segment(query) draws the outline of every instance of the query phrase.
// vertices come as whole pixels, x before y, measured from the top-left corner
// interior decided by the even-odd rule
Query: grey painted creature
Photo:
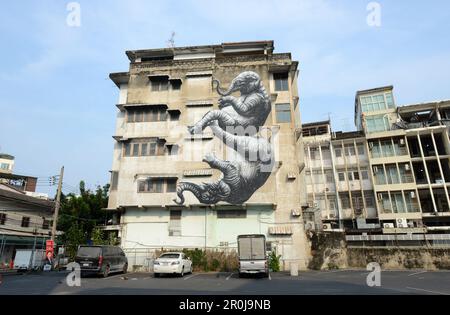
[[[257,190],[266,182],[271,173],[274,162],[273,152],[270,142],[261,137],[245,136],[237,136],[225,131],[216,124],[211,124],[211,128],[216,136],[220,138],[226,145],[237,151],[237,158],[231,161],[227,161],[216,158],[211,152],[204,157],[203,161],[209,164],[211,168],[218,169],[224,174],[218,181],[210,183],[203,183],[199,185],[194,183],[182,182],[177,186],[177,192],[178,200],[174,199],[175,203],[182,204],[186,201],[183,194],[186,190],[192,192],[199,201],[204,204],[214,204],[221,201],[227,202],[231,204],[241,204],[247,201],[253,194]]]
[[[265,89],[258,74],[251,71],[246,71],[241,73],[236,77],[233,80],[227,91],[221,91],[219,80],[214,80],[218,94],[222,96],[219,101],[219,110],[214,110],[210,111],[200,120],[193,126],[188,128],[191,134],[200,133],[213,121],[217,121],[220,127],[225,130],[228,127],[243,127],[241,128],[254,127],[245,132],[248,134],[255,134],[259,127],[263,126],[271,110],[271,103],[270,98]],[[237,98],[231,95],[232,93],[240,90],[241,97]]]

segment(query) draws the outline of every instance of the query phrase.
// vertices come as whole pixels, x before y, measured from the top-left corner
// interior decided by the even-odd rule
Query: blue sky
[[[83,178],[89,187],[107,183],[112,162],[113,138],[118,90],[108,78],[110,72],[126,71],[129,65],[124,50],[165,47],[172,31],[176,32],[175,45],[180,46],[218,44],[222,42],[274,39],[276,52],[292,52],[294,58],[300,62],[300,87],[302,118],[304,122],[326,119],[330,114],[335,130],[353,130],[353,103],[356,90],[394,84],[397,104],[405,104],[450,98],[450,1],[377,1],[381,6],[381,27],[371,27],[366,23],[368,1],[292,0],[288,1],[248,0],[206,1],[202,0],[182,1],[99,0],[79,1],[81,9],[81,27],[69,27],[66,22],[68,13],[66,6],[69,1],[44,1],[4,1],[0,6],[0,32],[2,44],[0,52],[0,151],[16,156],[16,173],[35,175],[42,177],[58,174],[60,165],[66,165],[64,192],[70,192]],[[38,190],[53,193],[53,187],[40,186]]]

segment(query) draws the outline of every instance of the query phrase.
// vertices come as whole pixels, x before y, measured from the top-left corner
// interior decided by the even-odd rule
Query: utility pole
[[[53,219],[52,229],[51,236],[51,240],[53,241],[55,240],[57,224],[59,210],[60,206],[60,202],[61,196],[62,186],[64,170],[64,166],[62,166],[59,177],[58,187],[57,192],[55,208]]]

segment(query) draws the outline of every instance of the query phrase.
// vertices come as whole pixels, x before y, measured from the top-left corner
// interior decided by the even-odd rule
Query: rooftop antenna
[[[175,37],[176,33],[173,31],[172,31],[170,39],[167,42],[167,46],[170,48],[174,48],[175,46]]]

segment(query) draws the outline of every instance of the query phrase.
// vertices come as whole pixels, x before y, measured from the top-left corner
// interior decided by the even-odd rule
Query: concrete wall
[[[430,270],[443,269],[447,270],[450,269],[450,248],[432,248],[422,247],[418,248],[412,247],[348,247],[346,243],[344,234],[340,233],[320,233],[311,235],[310,239],[312,251],[312,258],[308,267],[311,269],[320,269],[324,270],[331,269],[335,269],[358,268],[365,269],[367,265],[372,262],[379,263],[383,269],[425,269]]]

